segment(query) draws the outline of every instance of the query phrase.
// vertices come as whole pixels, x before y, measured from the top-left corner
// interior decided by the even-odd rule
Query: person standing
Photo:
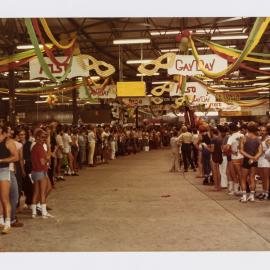
[[[171,170],[170,168],[169,172],[180,172],[180,168],[179,151],[179,143],[178,132],[174,130],[173,135],[170,140],[171,150],[172,157],[172,161]]]
[[[181,143],[181,148],[184,165],[184,169],[186,173],[188,170],[188,162],[195,173],[195,171],[196,171],[194,163],[191,157],[192,147],[193,141],[193,137],[191,133],[189,132],[188,131],[186,126],[183,126],[182,128],[182,132],[179,138],[179,142]]]
[[[32,218],[36,218],[37,214],[37,204],[40,199],[42,216],[44,219],[52,217],[47,211],[46,200],[48,189],[48,185],[49,181],[47,171],[48,173],[48,164],[51,158],[50,153],[50,149],[48,152],[44,149],[44,145],[47,141],[47,135],[43,129],[36,129],[34,134],[36,143],[32,148],[31,153],[31,157],[32,169],[31,176],[34,182],[34,192],[32,202]],[[49,150],[49,145],[48,148]]]
[[[242,138],[241,136],[239,149],[244,158],[243,160],[242,167],[241,183],[242,195],[240,202],[245,202],[249,201],[254,202],[255,200],[255,179],[256,169],[258,165],[258,160],[260,156],[261,156],[263,152],[261,143],[257,135],[257,124],[254,122],[249,122],[247,126],[248,133]],[[246,192],[248,176],[250,183],[250,193],[248,198]]]
[[[258,172],[261,177],[263,184],[263,193],[258,196],[258,199],[263,200],[267,200],[269,197],[269,189],[270,165],[270,161],[268,158],[267,160],[266,152],[269,151],[270,147],[270,136],[268,135],[268,131],[266,127],[267,126],[261,126],[260,129],[261,140],[262,144],[262,148],[263,154],[259,157],[258,164]]]
[[[96,143],[96,130],[94,126],[92,126],[91,125],[90,130],[88,133],[88,137],[89,151],[88,160],[88,164],[90,167],[94,167],[94,158]]]
[[[0,213],[0,227],[2,230],[2,234],[6,234],[10,233],[11,223],[11,206],[9,197],[10,195],[10,189],[11,175],[9,167],[10,163],[18,161],[19,157],[18,156],[18,152],[15,144],[13,140],[8,139],[8,126],[0,126],[0,199],[3,211],[3,213]]]

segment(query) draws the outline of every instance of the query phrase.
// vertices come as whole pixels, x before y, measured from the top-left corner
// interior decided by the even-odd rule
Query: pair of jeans
[[[211,166],[210,162],[211,156],[210,152],[205,148],[203,148],[202,151],[202,162],[204,174],[205,176],[209,176],[211,172]]]
[[[194,163],[191,157],[192,147],[191,148],[191,143],[183,143],[181,147],[183,162],[184,160],[184,169],[187,170],[188,168],[188,162],[193,170],[194,169],[195,169]]]
[[[16,177],[14,173],[14,172],[11,171],[10,174],[11,178],[10,189],[10,194],[11,212],[11,221],[14,221],[16,218],[16,210],[19,198],[18,185]]]

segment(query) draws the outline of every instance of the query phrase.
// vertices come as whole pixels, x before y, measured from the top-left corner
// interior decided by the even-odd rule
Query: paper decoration
[[[117,82],[117,96],[120,97],[142,97],[146,95],[146,86],[145,82]]]

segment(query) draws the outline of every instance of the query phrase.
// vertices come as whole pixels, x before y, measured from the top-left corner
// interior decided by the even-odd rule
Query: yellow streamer
[[[230,73],[239,67],[240,63],[244,60],[246,56],[250,54],[255,47],[256,47],[260,40],[270,21],[270,18],[268,17],[261,23],[258,31],[255,35],[254,39],[252,40],[251,41],[251,45],[247,46],[247,43],[245,47],[245,48],[237,60],[222,71],[217,73],[211,72],[207,69],[204,66],[200,60],[198,53],[195,46],[194,42],[190,35],[189,37],[190,45],[191,43],[192,52],[197,62],[198,62],[199,68],[205,75],[211,78],[219,78],[225,75]]]
[[[40,21],[44,29],[44,30],[48,37],[55,46],[61,49],[67,49],[71,48],[74,44],[76,40],[77,36],[73,37],[70,43],[66,45],[63,45],[58,42],[54,37],[45,19],[44,18],[40,18]]]

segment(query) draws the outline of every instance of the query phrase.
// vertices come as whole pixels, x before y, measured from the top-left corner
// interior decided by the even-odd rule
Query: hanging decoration
[[[59,62],[54,55],[51,49],[48,48],[46,43],[39,28],[38,21],[38,19],[32,19],[32,23],[35,31],[39,38],[42,44],[44,49],[45,49],[46,54],[54,64],[58,66],[63,65],[68,65],[68,62],[71,61],[71,57],[73,57],[73,52],[74,46],[70,48],[65,50],[65,54],[67,55],[66,59],[62,62]]]
[[[35,56],[27,58],[14,62],[7,64],[9,65],[0,66],[0,72],[3,72],[15,69],[21,66],[26,64],[35,58]]]
[[[138,71],[142,74],[144,74],[148,76],[152,76],[155,73],[160,69],[166,69],[170,68],[173,64],[175,59],[175,54],[173,53],[167,53],[150,62],[146,64],[142,64],[138,67]],[[152,68],[147,68],[147,66],[153,66],[154,64],[154,67]],[[166,63],[162,63],[165,59]]]
[[[41,66],[48,78],[56,82],[60,82],[64,81],[67,77],[71,69],[72,63],[72,58],[64,74],[61,78],[58,78],[54,77],[47,64],[39,47],[39,43],[37,38],[30,18],[26,18],[25,21],[25,22],[30,39],[34,47],[35,52],[37,56]]]
[[[170,93],[172,90],[174,86],[174,83],[173,82],[170,82],[166,83],[160,86],[155,87],[151,90],[151,94],[154,96],[161,96],[166,92]]]
[[[54,95],[48,95],[47,100],[46,98],[46,102],[50,105],[51,108],[58,100],[57,97]]]
[[[56,40],[51,31],[46,21],[46,19],[42,18],[40,18],[40,21],[42,25],[44,30],[48,37],[54,45],[60,49],[68,49],[74,46],[75,42],[77,38],[77,34],[75,32],[71,34],[72,38],[71,42],[70,43],[65,45],[61,44]]]
[[[269,77],[254,79],[247,80],[237,79],[223,79],[219,80],[220,83],[224,83],[237,84],[243,84],[247,83],[246,84],[258,82],[263,81],[270,80],[270,75]],[[201,80],[206,80],[210,79],[210,78],[203,76],[196,75],[195,77]]]
[[[226,55],[230,56],[234,58],[239,58],[240,54],[241,56],[241,51],[232,49],[233,48],[228,48],[226,47],[213,42],[198,38],[194,38],[194,40],[198,41],[206,45],[212,50],[215,52],[222,53]],[[247,56],[246,58],[245,56],[245,61],[248,61],[261,63],[268,64],[270,63],[270,59],[261,59],[253,57]],[[253,53],[251,51],[250,55],[255,54],[257,55],[258,54],[262,55],[262,57],[270,57],[270,54],[267,54]],[[265,56],[266,55],[268,56]]]
[[[212,78],[220,78],[228,74],[229,74],[235,70],[239,67],[242,61],[244,61],[246,56],[250,54],[255,47],[256,47],[260,40],[269,23],[270,19],[270,18],[257,18],[249,37],[244,48],[244,49],[238,59],[235,60],[232,64],[222,71],[220,72],[214,73],[205,68],[201,62],[193,40],[192,39],[190,35],[189,38],[192,50],[193,55],[198,63],[199,63],[199,67],[200,69],[207,77]]]
[[[100,61],[89,55],[81,54],[79,54],[77,59],[78,62],[81,67],[85,70],[95,70],[96,74],[102,77],[108,77],[112,75],[115,71],[115,70],[114,66],[103,61]],[[91,64],[87,65],[84,60],[86,60],[90,61]],[[105,68],[105,70],[103,70],[99,67]]]

